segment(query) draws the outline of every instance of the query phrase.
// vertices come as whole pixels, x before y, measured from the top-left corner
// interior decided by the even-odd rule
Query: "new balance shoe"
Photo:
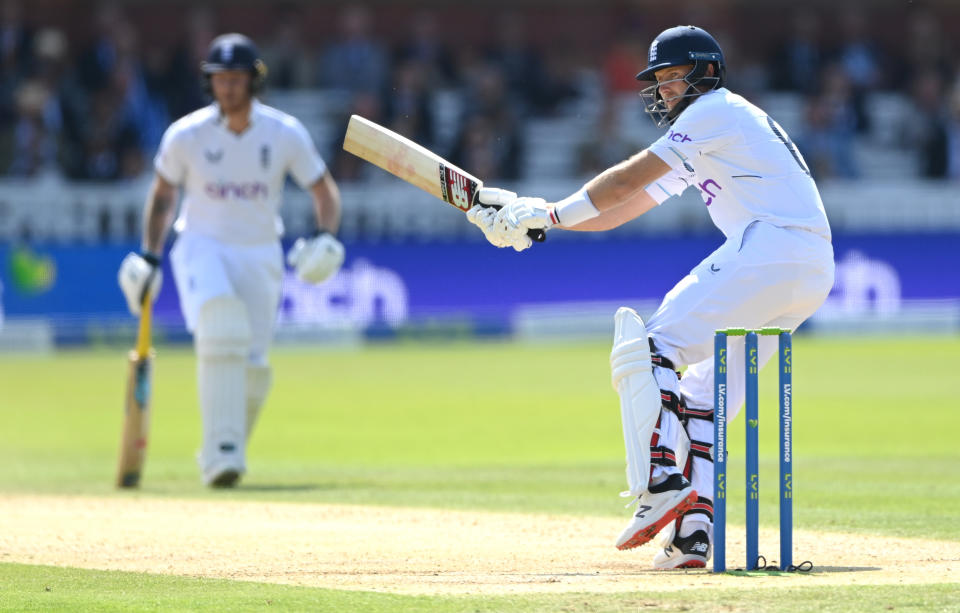
[[[711,555],[711,549],[709,537],[705,530],[696,530],[687,537],[674,536],[673,541],[657,553],[654,558],[654,567],[658,569],[704,568]]]
[[[619,550],[631,549],[644,544],[650,540],[662,529],[692,507],[697,499],[697,493],[688,480],[678,473],[674,473],[661,483],[651,487],[639,497],[637,510],[630,523],[617,539],[616,546]]]

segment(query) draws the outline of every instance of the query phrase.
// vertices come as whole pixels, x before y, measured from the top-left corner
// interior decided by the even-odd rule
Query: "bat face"
[[[381,168],[459,209],[466,212],[475,204],[478,191],[483,187],[483,182],[418,144],[386,128],[357,115],[351,115],[343,145],[343,149]],[[531,229],[527,233],[533,241],[542,242],[546,237],[543,229]]]
[[[129,374],[128,378],[117,480],[117,486],[123,488],[138,488],[145,459],[148,439],[150,415],[149,411],[152,361],[152,356],[140,357],[135,350],[129,353]]]
[[[152,310],[150,300],[145,300],[140,320],[136,348],[129,352],[128,362],[129,364],[116,486],[122,488],[134,488],[139,486],[142,470],[145,462],[150,420],[151,377],[153,353],[150,347],[150,337]]]
[[[482,184],[480,180],[414,142],[386,128],[357,115],[353,115],[350,119],[343,147],[347,151],[375,165],[463,211],[470,209]]]

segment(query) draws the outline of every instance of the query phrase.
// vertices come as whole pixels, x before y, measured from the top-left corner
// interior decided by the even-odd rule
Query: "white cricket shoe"
[[[692,507],[698,497],[690,482],[678,473],[674,473],[661,483],[651,487],[638,498],[637,511],[629,524],[616,540],[616,547],[621,550],[631,549],[640,546],[652,539],[657,533]]]
[[[210,464],[204,461],[202,452],[197,452],[196,458],[201,474],[201,479],[206,486],[216,489],[228,488],[232,488],[236,486],[245,472],[244,466],[233,461],[220,461]]]
[[[668,544],[655,555],[653,562],[654,568],[664,570],[683,568],[704,568],[711,556],[712,550],[708,533],[704,530],[696,530],[686,537],[674,536]]]

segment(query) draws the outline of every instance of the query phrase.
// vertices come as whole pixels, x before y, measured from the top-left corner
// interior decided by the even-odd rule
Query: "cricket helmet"
[[[258,49],[248,37],[238,33],[228,33],[216,37],[212,42],[208,50],[207,57],[201,64],[201,70],[204,80],[205,87],[210,93],[210,76],[215,73],[232,70],[245,70],[251,74],[251,83],[250,87],[252,95],[258,93],[264,88],[267,72],[267,68],[260,56]]]
[[[693,67],[683,79],[688,85],[681,102],[669,111],[660,94],[656,84],[641,91],[641,96],[644,100],[645,110],[658,126],[662,127],[672,123],[676,118],[690,103],[694,97],[713,89],[723,87],[725,80],[726,66],[722,50],[713,36],[699,27],[690,25],[672,27],[660,33],[650,45],[647,68],[636,75],[637,80],[646,81],[656,81],[655,73],[662,69],[675,66],[692,65]],[[714,64],[714,75],[707,77],[706,73],[710,64]]]

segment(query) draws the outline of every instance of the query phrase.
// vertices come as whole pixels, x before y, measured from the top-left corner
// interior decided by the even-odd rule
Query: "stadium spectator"
[[[419,10],[412,17],[407,29],[408,37],[402,40],[394,51],[394,65],[398,66],[408,61],[414,61],[424,66],[428,83],[431,88],[451,86],[457,83],[458,77],[455,64],[453,60],[454,55],[442,39],[442,32],[438,27],[435,11]]]
[[[92,41],[80,55],[78,66],[81,85],[88,91],[98,91],[108,87],[111,76],[116,68],[118,55],[117,42],[117,36],[123,21],[123,17],[117,5],[110,3],[103,3],[98,7],[94,16],[94,27],[95,33]]]
[[[165,94],[167,107],[171,118],[183,116],[205,105],[208,101],[201,88],[201,76],[197,68],[204,57],[208,46],[218,29],[213,15],[209,8],[199,4],[188,11],[184,30],[174,44],[167,72]]]
[[[0,131],[0,172],[11,175],[25,177],[48,173],[60,173],[58,158],[65,149],[63,139],[65,121],[70,117],[69,103],[71,96],[67,95],[69,80],[65,78],[65,67],[66,39],[61,31],[47,28],[38,32],[33,39],[35,61],[31,70],[32,76],[21,81],[11,92],[15,101],[9,121]]]
[[[623,94],[635,96],[637,91],[637,82],[634,76],[646,62],[646,51],[640,41],[645,40],[647,36],[631,27],[624,27],[619,33],[603,57],[601,70],[608,94],[615,96]]]
[[[842,67],[851,86],[853,108],[856,121],[855,126],[856,132],[862,134],[870,133],[871,128],[871,118],[868,113],[866,101],[872,91],[883,85],[880,67],[882,63],[877,45],[873,39],[867,25],[865,12],[861,6],[847,8],[840,16],[841,29],[840,44],[835,53],[835,62]]]
[[[109,180],[134,177],[144,170],[144,159],[155,151],[169,116],[161,92],[149,90],[139,54],[137,32],[115,4],[105,3],[98,8],[95,18],[96,36],[80,57],[78,70],[81,85],[85,92],[84,108],[76,136],[81,139],[78,156],[74,156],[67,171],[70,177],[80,179]]]
[[[14,0],[6,0],[0,8],[0,66],[0,127],[4,133],[9,132],[17,114],[15,92],[21,80],[28,75],[32,60],[32,33],[23,22],[20,4]]]
[[[790,34],[774,52],[768,70],[771,87],[776,90],[811,94],[816,85],[823,61],[823,51],[819,36],[821,28],[819,17],[815,11],[808,7],[801,7],[793,13],[790,23]]]
[[[338,22],[339,30],[337,40],[329,44],[322,54],[320,65],[319,86],[345,90],[355,94],[379,94],[387,82],[389,67],[384,47],[373,34],[370,13],[366,7],[358,5],[350,5],[342,11]]]
[[[466,98],[466,109],[451,156],[455,164],[467,169],[473,174],[485,179],[514,180],[519,179],[522,148],[522,139],[518,114],[507,95],[505,75],[495,66],[488,65],[478,70],[469,83]]]
[[[382,104],[386,125],[395,131],[425,146],[431,147],[434,142],[434,119],[428,82],[430,71],[427,65],[414,59],[410,59],[401,62],[394,67],[391,75],[393,82],[391,87],[386,90]]]
[[[496,16],[493,28],[495,40],[485,53],[486,62],[495,67],[503,76],[506,94],[511,98],[519,111],[523,114],[540,114],[552,105],[551,85],[546,80],[547,75],[539,52],[531,43],[527,34],[522,14],[511,11],[502,13]]]
[[[825,70],[821,78],[821,87],[819,92],[807,100],[805,115],[805,123],[797,143],[813,174],[817,179],[833,177],[851,179],[860,175],[855,159],[853,149],[857,123],[853,91],[853,87],[842,66],[832,63]]]
[[[299,7],[287,4],[277,9],[273,34],[262,47],[263,60],[269,68],[271,89],[299,89],[314,86],[316,69],[313,62],[314,54],[304,40],[302,31],[303,15]]]
[[[940,72],[931,67],[914,76],[911,88],[911,101],[914,112],[904,119],[902,130],[904,144],[915,151],[918,156],[919,175],[925,178],[943,178],[947,176],[949,151],[948,124],[948,102],[945,98],[946,85]]]
[[[634,142],[624,137],[619,118],[620,117],[618,99],[612,99],[607,96],[604,100],[603,106],[598,118],[596,127],[590,131],[586,140],[579,145],[577,157],[577,169],[579,175],[592,177],[606,169],[628,158],[643,148],[640,143]]]
[[[56,99],[45,85],[37,80],[26,80],[18,87],[15,94],[15,108],[16,116],[11,130],[5,130],[0,137],[0,168],[4,169],[5,174],[22,177],[36,176],[46,171],[55,171],[60,123],[59,110]]]
[[[960,78],[953,85],[948,104],[947,139],[947,178],[954,180],[960,180]]]
[[[89,98],[89,110],[80,126],[81,145],[78,158],[72,161],[74,165],[66,169],[71,179],[107,181],[137,177],[145,170],[144,158],[140,144],[140,135],[135,125],[124,112],[116,88],[106,87],[92,93]]]
[[[378,123],[382,123],[381,102],[380,97],[372,93],[360,93],[352,98],[345,113],[335,119],[335,123],[341,127],[334,132],[335,136],[332,141],[327,144],[325,158],[331,160],[330,166],[333,174],[343,181],[354,181],[362,179],[370,175],[373,171],[370,164],[365,162],[358,157],[343,150],[342,145],[345,136],[350,115],[357,114]]]
[[[0,77],[4,83],[8,84],[26,76],[31,70],[33,58],[33,32],[23,21],[21,4],[16,0],[5,0],[0,9]]]
[[[121,105],[120,113],[124,114],[135,127],[144,157],[149,157],[156,151],[169,119],[162,91],[152,90],[139,52],[139,35],[131,23],[124,21],[116,29],[115,42],[116,57],[114,67],[109,77],[109,87],[115,89]],[[153,85],[160,86],[159,82],[153,80]]]
[[[764,63],[748,52],[738,43],[737,38],[731,31],[717,29],[717,35],[725,42],[723,48],[724,54],[728,62],[738,67],[737,71],[728,77],[729,86],[740,94],[750,99],[757,97],[770,89],[767,71]]]
[[[947,39],[944,33],[940,20],[929,10],[919,10],[912,12],[906,29],[907,35],[902,55],[897,60],[903,67],[893,74],[911,75],[929,68],[934,69],[945,75],[950,74],[952,68]],[[898,89],[909,87],[910,83],[903,79],[899,79],[891,85]]]

